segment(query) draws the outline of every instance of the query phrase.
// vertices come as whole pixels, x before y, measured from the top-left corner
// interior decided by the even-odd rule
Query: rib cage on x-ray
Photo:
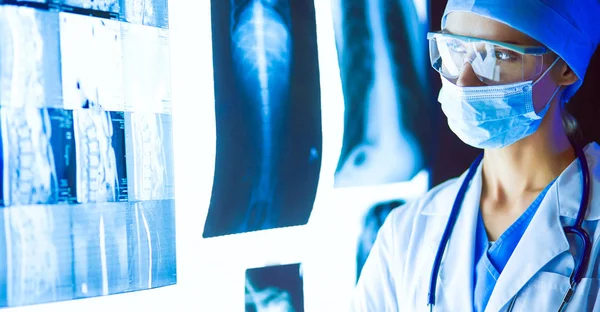
[[[340,0],[341,10],[341,30],[343,41],[337,42],[346,107],[344,140],[336,175],[336,186],[352,186],[398,182],[410,180],[427,164],[427,129],[422,129],[430,126],[427,122],[429,105],[425,88],[414,62],[414,53],[410,33],[415,22],[417,15],[413,3],[401,5],[397,2],[407,0]],[[403,12],[407,7],[411,12]]]
[[[258,106],[253,111],[259,113],[251,118],[259,118],[257,123],[261,129],[257,137],[260,154],[260,163],[251,194],[251,199],[245,219],[252,229],[275,227],[278,216],[274,214],[275,210],[271,208],[276,182],[276,158],[281,151],[280,147],[282,138],[278,134],[284,119],[283,115],[288,97],[290,78],[291,48],[292,43],[289,27],[289,3],[285,0],[231,0],[233,5],[231,27],[232,51],[235,71],[245,94],[248,100],[247,104]]]

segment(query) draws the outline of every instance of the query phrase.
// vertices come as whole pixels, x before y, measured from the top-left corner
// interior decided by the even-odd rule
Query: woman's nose
[[[485,85],[476,75],[470,62],[466,61],[458,78],[456,82],[457,87],[458,86],[464,87],[481,86],[485,86]]]

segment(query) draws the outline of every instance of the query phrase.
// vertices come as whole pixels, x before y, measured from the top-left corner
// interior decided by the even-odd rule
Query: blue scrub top
[[[479,210],[478,216],[476,234],[475,254],[474,285],[474,311],[479,312],[484,311],[490,298],[496,282],[525,231],[540,205],[548,190],[554,182],[553,180],[537,197],[524,213],[499,237],[497,241],[490,245],[487,234],[480,211]]]

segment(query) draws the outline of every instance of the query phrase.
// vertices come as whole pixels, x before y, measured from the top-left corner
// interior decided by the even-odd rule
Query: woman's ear
[[[568,86],[573,84],[579,80],[579,79],[573,71],[566,62],[562,59],[560,59],[555,66],[553,70],[553,77],[557,84],[563,86]]]

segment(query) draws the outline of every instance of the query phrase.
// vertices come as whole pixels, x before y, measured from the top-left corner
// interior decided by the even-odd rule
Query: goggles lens
[[[474,73],[481,81],[489,85],[495,85],[516,83],[531,80],[543,72],[543,56],[546,52],[544,48],[537,48],[535,53],[527,51],[528,47],[524,47],[479,39],[440,33],[430,33],[428,37],[431,63],[433,68],[445,77],[451,80],[458,79],[463,71],[465,64],[470,63]]]

